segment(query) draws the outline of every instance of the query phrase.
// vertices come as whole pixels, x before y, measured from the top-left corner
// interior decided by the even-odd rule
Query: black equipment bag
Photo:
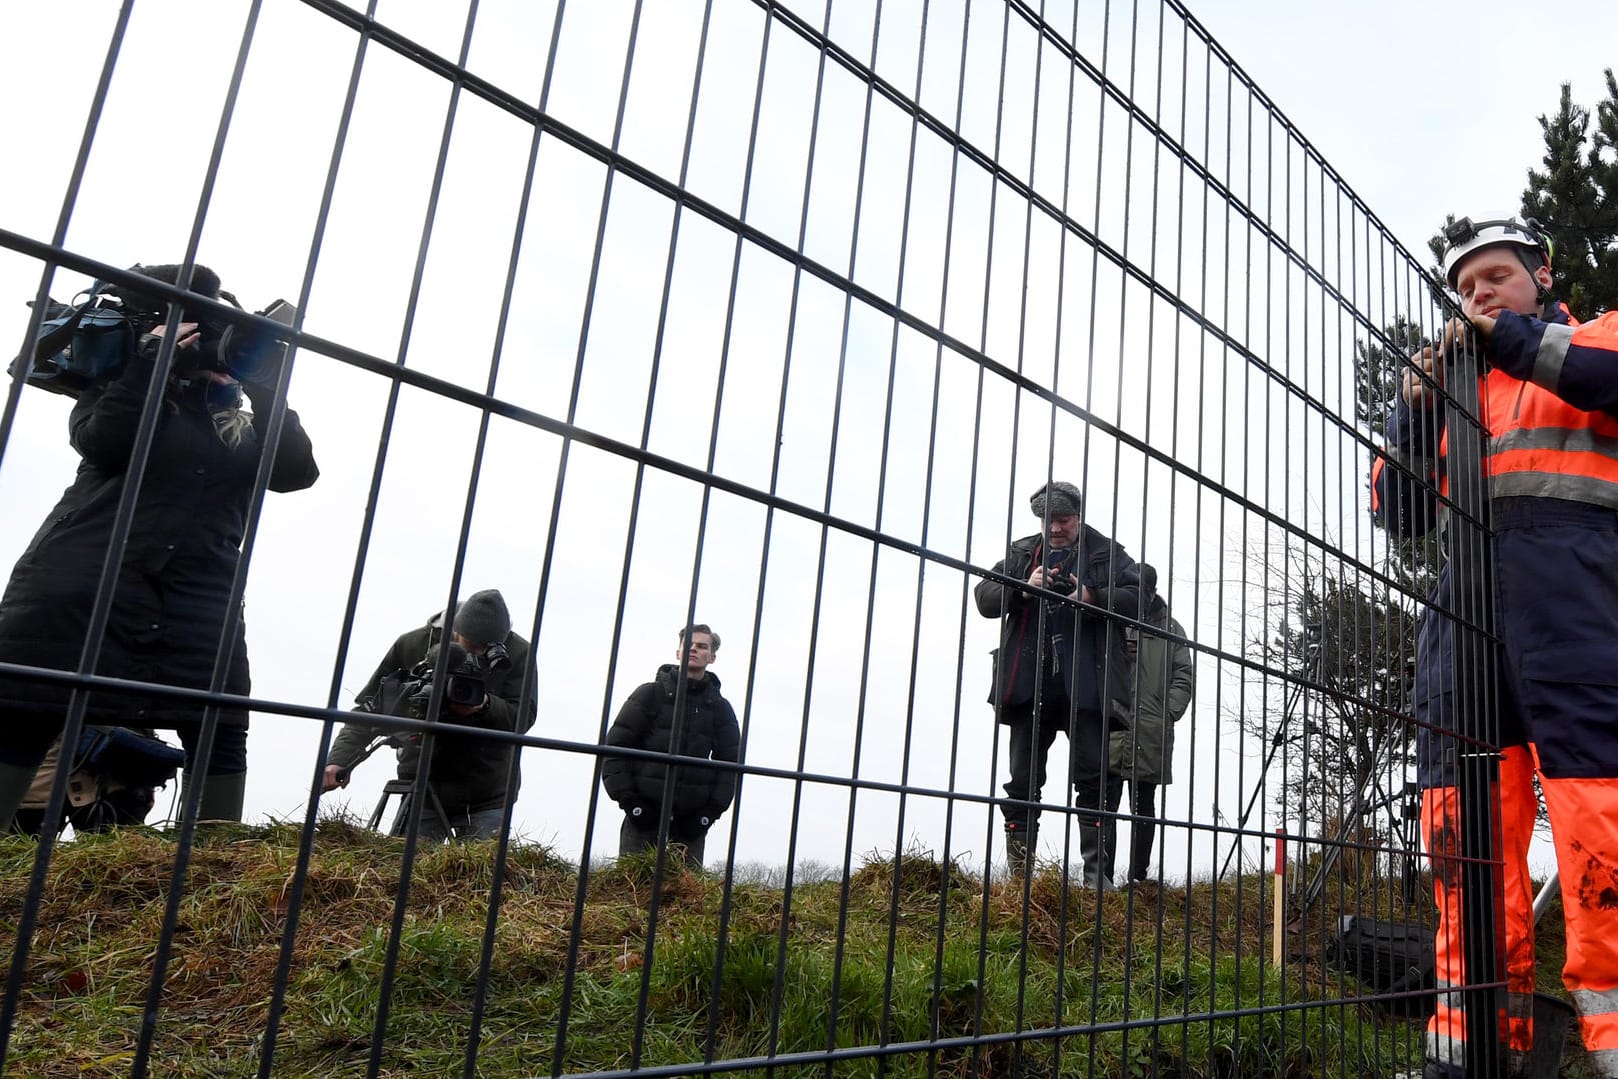
[[[130,787],[159,787],[170,781],[185,761],[184,751],[158,739],[145,736],[124,727],[86,727],[81,732],[73,762],[74,770],[82,770],[100,779],[112,780]]]
[[[1340,917],[1337,934],[1327,946],[1327,962],[1335,968],[1354,975],[1370,990],[1377,993],[1393,994],[1423,991],[1421,996],[1397,997],[1379,1003],[1390,1014],[1408,1017],[1431,1015],[1436,1006],[1435,929],[1421,925],[1349,915]]]

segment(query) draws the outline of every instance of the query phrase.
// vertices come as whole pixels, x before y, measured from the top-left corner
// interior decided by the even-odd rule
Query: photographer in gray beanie
[[[990,701],[998,722],[1009,728],[1009,774],[1002,807],[1010,872],[1025,873],[1036,852],[1041,793],[1047,776],[1047,758],[1058,732],[1066,732],[1070,744],[1068,777],[1075,790],[1084,885],[1111,891],[1101,814],[1105,807],[1108,731],[1128,727],[1133,705],[1133,664],[1125,648],[1124,627],[1103,612],[1139,618],[1141,598],[1137,565],[1121,546],[1082,522],[1082,492],[1072,483],[1053,481],[1033,492],[1029,506],[1042,525],[1039,533],[1015,540],[992,571],[1016,584],[988,576],[974,588],[974,597],[981,615],[1001,621],[1000,647],[994,653]]]
[[[535,688],[530,642],[511,630],[512,620],[501,592],[492,589],[475,592],[458,605],[448,639],[465,652],[485,688],[481,703],[444,701],[438,722],[455,727],[526,732],[536,718]],[[516,798],[521,773],[511,768],[514,746],[454,730],[436,734],[430,767],[429,785],[432,797],[443,808],[443,822],[433,813],[422,813],[420,837],[431,840],[454,838],[493,838],[499,835],[508,802]],[[391,712],[384,686],[414,672],[430,671],[442,638],[443,612],[436,612],[426,624],[399,637],[356,697],[358,711]],[[388,738],[397,751],[399,780],[413,780],[422,755],[421,735],[396,733],[360,721],[343,726],[332,745],[323,777],[323,791],[347,786],[350,770],[367,757],[373,740]],[[392,829],[402,835],[409,821],[402,810]],[[525,674],[528,679],[527,699],[522,701]]]
[[[454,633],[472,646],[504,643],[511,629],[511,619],[502,595],[498,590],[490,589],[476,592],[460,604],[455,617],[453,629]]]

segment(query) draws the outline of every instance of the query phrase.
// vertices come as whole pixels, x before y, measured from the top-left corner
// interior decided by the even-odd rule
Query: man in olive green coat
[[[1125,645],[1135,660],[1137,678],[1133,727],[1111,733],[1105,806],[1110,814],[1119,808],[1125,781],[1130,786],[1131,842],[1128,879],[1133,883],[1150,879],[1151,854],[1157,829],[1157,791],[1172,781],[1174,726],[1188,708],[1194,693],[1195,667],[1193,651],[1186,643],[1148,632],[1140,633],[1132,626],[1127,628]],[[1157,574],[1151,565],[1140,566],[1142,592],[1146,599],[1144,620],[1181,639],[1188,636],[1156,590]],[[1116,818],[1108,817],[1104,823],[1106,868],[1111,875],[1116,839]]]

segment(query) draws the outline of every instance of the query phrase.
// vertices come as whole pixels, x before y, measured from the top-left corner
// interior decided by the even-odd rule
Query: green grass
[[[1419,1028],[1333,1001],[1354,986],[1318,962],[1322,940],[1295,933],[1283,967],[1268,964],[1268,894],[1259,878],[1217,887],[1207,883],[1131,898],[1064,889],[1054,869],[1036,874],[1025,893],[919,853],[871,861],[845,881],[818,879],[794,887],[788,912],[779,886],[738,881],[726,906],[724,880],[679,871],[666,880],[648,953],[649,861],[594,869],[575,935],[576,869],[541,847],[519,846],[511,851],[478,1050],[477,1074],[493,1079],[551,1073],[564,1014],[563,1072],[660,1065],[1006,1034],[992,1044],[728,1074],[798,1076],[1390,1076],[1417,1065]],[[95,1077],[127,1074],[138,1031],[175,850],[166,834],[137,830],[63,844],[53,862],[5,1075]],[[256,1075],[297,852],[296,830],[282,826],[210,833],[196,847],[166,983],[152,1074],[181,1079]],[[398,842],[334,821],[318,831],[274,1064],[276,1076],[364,1075],[378,1011],[401,848]],[[392,990],[382,1075],[459,1075],[465,1060],[492,873],[491,844],[427,848],[418,855]],[[29,841],[0,838],[0,954],[9,954],[35,850]],[[1305,927],[1334,924],[1335,908],[1312,914]],[[1303,1006],[1248,1015],[1222,1014],[1281,1004]]]

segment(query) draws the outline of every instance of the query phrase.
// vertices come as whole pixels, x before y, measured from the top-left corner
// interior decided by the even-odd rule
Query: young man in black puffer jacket
[[[720,637],[704,624],[694,624],[681,632],[676,664],[661,665],[654,681],[644,683],[630,694],[607,734],[606,745],[734,763],[739,759],[740,733],[734,710],[721,695],[719,680],[708,669],[719,647]],[[667,820],[667,840],[682,846],[689,866],[702,868],[706,833],[735,800],[737,772],[710,767],[676,767],[670,782],[666,760],[607,756],[602,765],[603,782],[609,796],[626,812],[620,835],[620,857],[656,848],[661,824]]]

